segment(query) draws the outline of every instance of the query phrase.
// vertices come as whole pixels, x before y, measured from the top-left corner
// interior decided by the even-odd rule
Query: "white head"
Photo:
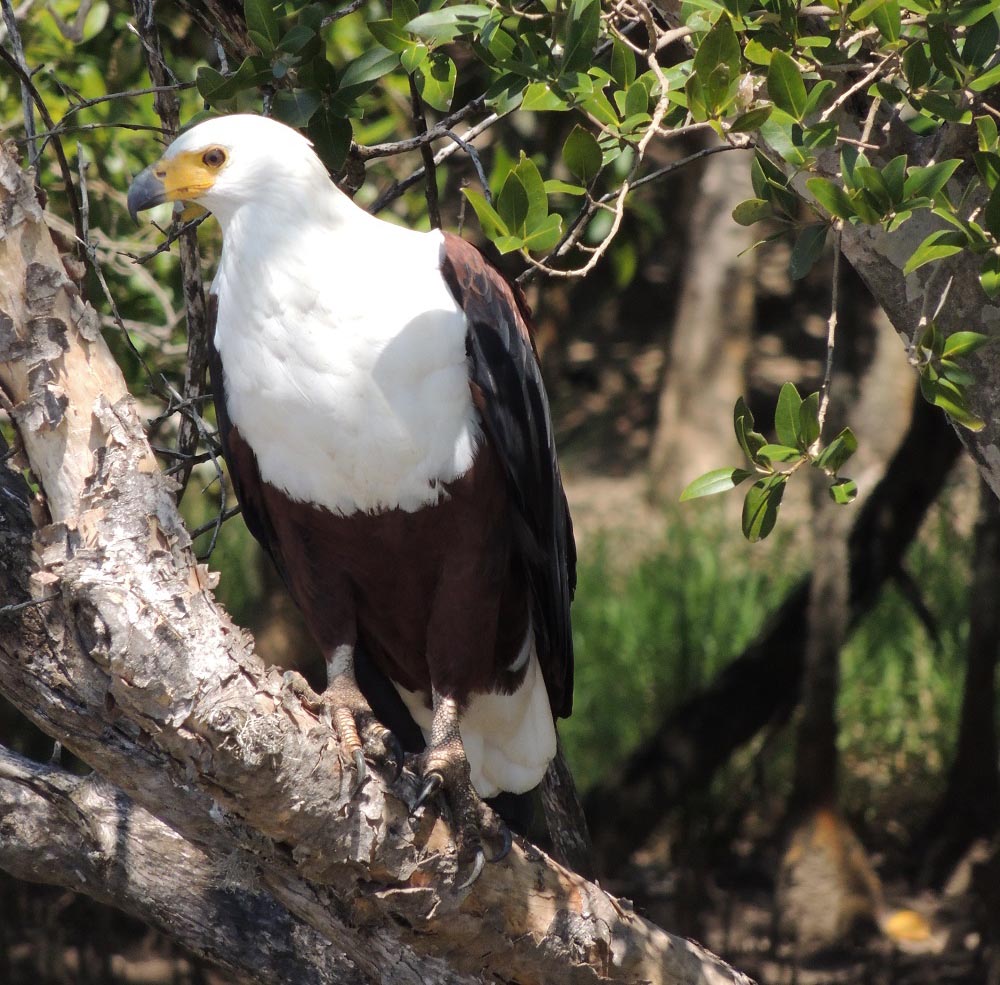
[[[213,212],[224,224],[242,205],[272,203],[288,212],[297,204],[306,209],[315,208],[317,197],[334,188],[322,163],[316,155],[309,141],[292,128],[271,119],[246,114],[221,117],[203,122],[182,133],[170,146],[161,159],[136,176],[129,191],[128,205],[133,217],[140,211],[166,201],[184,200],[194,202]]]

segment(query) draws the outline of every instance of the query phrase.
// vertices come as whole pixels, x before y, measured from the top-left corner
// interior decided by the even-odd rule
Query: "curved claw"
[[[356,781],[352,791],[352,796],[358,792],[367,780],[367,767],[362,749],[359,748],[354,750],[353,757],[356,775]]]
[[[424,783],[414,803],[411,814],[416,812],[419,808],[423,806],[427,799],[439,790],[443,785],[443,778],[441,774],[436,772],[431,772],[424,779]]]
[[[487,860],[492,864],[502,861],[509,853],[512,847],[512,838],[510,830],[506,823],[498,818],[498,826],[499,832],[502,838],[502,844],[499,851]]]
[[[393,772],[391,783],[395,783],[401,775],[403,770],[405,760],[405,756],[403,748],[399,740],[392,731],[387,731],[384,741],[388,751],[388,757],[392,762]]]
[[[481,848],[477,848],[474,858],[472,870],[469,876],[460,884],[456,886],[456,891],[461,891],[466,889],[473,885],[482,873],[486,861],[484,853]]]

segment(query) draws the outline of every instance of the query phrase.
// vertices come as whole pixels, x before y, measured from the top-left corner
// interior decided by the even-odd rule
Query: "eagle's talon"
[[[512,836],[508,825],[501,819],[497,816],[497,832],[501,839],[501,848],[497,853],[486,860],[492,864],[500,862],[510,853],[512,846]]]
[[[431,796],[441,789],[444,783],[443,776],[439,773],[434,772],[427,774],[424,778],[424,782],[418,795],[414,802],[411,815],[421,808]]]
[[[368,776],[366,763],[363,750],[362,748],[358,748],[353,751],[353,759],[355,768],[356,778],[355,784],[352,791],[352,797],[358,793],[366,781]]]
[[[473,859],[472,865],[472,869],[468,877],[455,887],[456,893],[469,888],[478,880],[485,866],[486,860],[485,854],[481,846],[477,846]]]

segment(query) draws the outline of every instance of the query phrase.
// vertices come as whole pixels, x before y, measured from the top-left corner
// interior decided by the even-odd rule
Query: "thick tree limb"
[[[126,911],[149,924],[157,926],[196,953],[261,983],[315,985],[332,981],[350,983],[365,981],[350,961],[334,950],[320,933],[294,917],[266,891],[240,878],[239,857],[214,855],[196,848],[97,774],[83,778],[54,767],[34,763],[0,747],[0,867],[20,879],[65,887]]]
[[[353,772],[342,766],[335,737],[301,702],[293,683],[252,655],[249,642],[212,599],[173,501],[173,486],[158,470],[119,372],[97,330],[97,320],[65,275],[29,183],[8,154],[0,156],[0,384],[11,406],[28,460],[44,492],[50,520],[28,544],[26,507],[9,473],[0,477],[4,524],[0,547],[0,595],[14,603],[61,592],[55,601],[9,613],[0,637],[0,689],[17,706],[145,808],[201,849],[229,851],[235,841],[276,899],[345,954],[366,981],[459,981],[478,976],[504,982],[747,982],[746,978],[689,941],[673,937],[631,912],[630,908],[520,841],[468,891],[454,891],[455,855],[448,824],[425,809],[410,817],[416,781],[407,773],[392,787],[377,774],[352,798]]]

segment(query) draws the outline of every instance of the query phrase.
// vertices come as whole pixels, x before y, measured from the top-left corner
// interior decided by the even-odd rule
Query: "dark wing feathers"
[[[553,427],[530,327],[530,312],[521,292],[506,281],[475,247],[454,235],[446,234],[442,274],[468,321],[467,349],[474,397],[488,436],[506,471],[509,491],[521,526],[517,546],[527,570],[533,601],[533,620],[541,664],[554,714],[567,717],[572,706],[573,648],[569,614],[576,579],[576,555],[571,521],[555,453]]]

